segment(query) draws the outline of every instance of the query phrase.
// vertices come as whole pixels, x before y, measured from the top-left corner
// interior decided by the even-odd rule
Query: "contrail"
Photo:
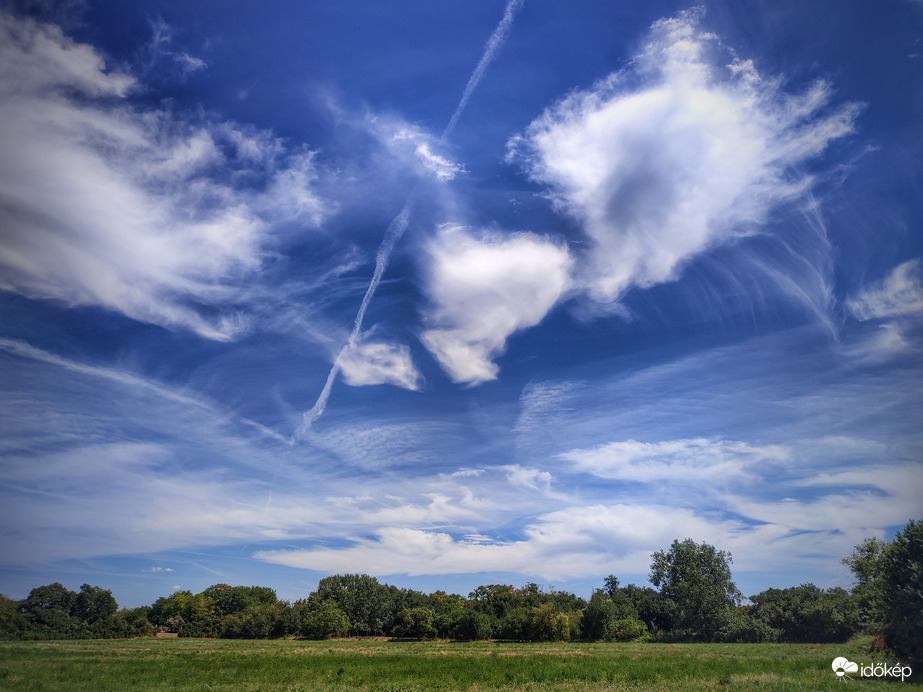
[[[400,212],[390,223],[377,252],[375,270],[356,316],[353,329],[348,340],[335,359],[322,390],[312,408],[304,414],[302,423],[296,431],[295,436],[302,437],[309,431],[312,425],[324,412],[335,380],[339,372],[343,358],[356,345],[367,309],[379,285],[393,250],[407,228],[418,188],[414,188]],[[522,7],[524,0],[508,0],[503,17],[486,44],[482,57],[469,78],[461,98],[439,141],[445,141],[454,129],[474,91],[482,79],[488,67],[502,46],[508,34],[517,11]]]
[[[412,206],[416,196],[416,188],[411,193],[402,209],[389,225],[377,253],[375,270],[356,316],[353,329],[348,340],[335,359],[324,386],[314,406],[304,414],[303,422],[296,432],[296,436],[301,436],[308,431],[313,423],[324,411],[335,379],[340,369],[342,359],[356,344],[367,309],[386,269],[391,252],[408,226]]]
[[[442,135],[441,140],[445,140],[453,131],[471,96],[486,72],[487,68],[492,61],[504,42],[510,29],[516,13],[523,6],[524,0],[509,0],[505,9],[504,15],[497,27],[489,39],[481,58],[470,77],[460,100],[451,118]]]

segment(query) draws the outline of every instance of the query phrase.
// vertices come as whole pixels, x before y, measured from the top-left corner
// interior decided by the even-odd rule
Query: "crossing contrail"
[[[325,383],[313,407],[303,415],[303,421],[296,431],[296,437],[302,437],[309,431],[312,425],[324,412],[335,380],[341,368],[342,361],[348,352],[356,346],[367,309],[379,285],[393,250],[407,228],[418,188],[414,188],[403,207],[387,228],[377,253],[375,270],[356,316],[350,337],[338,354],[332,366]],[[524,5],[524,0],[508,0],[502,19],[488,40],[480,60],[469,78],[460,100],[439,141],[444,142],[455,128],[473,93],[482,79],[488,67],[504,43],[511,27],[516,13]]]

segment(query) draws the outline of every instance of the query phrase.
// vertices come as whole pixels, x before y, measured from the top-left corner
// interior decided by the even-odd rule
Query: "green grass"
[[[576,692],[634,690],[844,690],[829,664],[842,654],[855,661],[872,663],[876,657],[862,652],[860,645],[769,645],[632,643],[520,644],[507,643],[395,642],[379,639],[352,639],[317,642],[289,640],[265,641],[170,639],[97,641],[0,642],[0,690],[202,690],[282,690],[291,692],[313,690],[385,692],[439,690],[572,691]],[[867,679],[844,681],[865,689],[896,688],[910,683]]]

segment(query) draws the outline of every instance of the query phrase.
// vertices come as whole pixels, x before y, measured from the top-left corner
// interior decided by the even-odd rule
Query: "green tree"
[[[300,634],[308,639],[321,639],[344,636],[348,633],[350,626],[349,618],[333,600],[326,600],[312,605],[313,607],[304,610]]]
[[[727,626],[741,595],[732,580],[730,565],[732,561],[730,553],[715,548],[707,543],[697,544],[690,538],[681,542],[674,540],[669,551],[657,551],[652,554],[650,581],[660,589],[662,595],[672,600],[676,605],[675,629],[678,635],[697,639],[712,640],[721,629]]]
[[[81,620],[74,616],[77,594],[71,591],[58,582],[34,588],[26,599],[20,603],[20,611],[28,621],[28,636],[41,639],[76,638],[87,636]]]
[[[317,591],[310,596],[319,603],[330,599],[345,613],[349,620],[350,634],[367,635],[383,634],[386,625],[394,620],[392,597],[388,587],[379,583],[377,579],[366,574],[346,574],[327,577],[320,580]]]
[[[472,641],[489,639],[492,634],[492,626],[489,616],[470,607],[452,610],[437,617],[437,629],[446,636],[459,641]]]
[[[778,631],[778,640],[790,642],[823,643],[844,642],[859,629],[859,615],[855,601],[843,588],[835,587],[825,591],[811,583],[785,589],[768,589],[749,598],[753,603],[751,615],[764,623],[770,628]]]
[[[28,626],[28,622],[25,616],[20,611],[17,602],[11,600],[0,594],[0,639],[20,639]]]
[[[886,646],[902,660],[917,666],[923,665],[923,520],[911,520],[908,524],[883,551],[879,578],[881,583],[879,595],[882,615],[885,625],[883,634]]]
[[[433,639],[437,634],[435,623],[435,613],[431,608],[425,607],[403,608],[399,615],[399,621],[394,630],[394,636],[413,639]]]
[[[117,603],[110,590],[105,590],[100,587],[95,587],[85,583],[81,586],[81,590],[76,596],[74,604],[74,615],[88,624],[92,624],[99,620],[111,618],[118,610]]]
[[[580,624],[583,635],[586,639],[599,640],[606,638],[610,626],[616,619],[616,610],[615,606],[605,590],[597,589],[592,595],[588,604],[583,612]]]
[[[887,544],[878,538],[870,537],[855,547],[851,555],[841,559],[841,563],[847,566],[854,575],[855,581],[852,591],[855,600],[861,626],[868,631],[879,632],[882,626],[881,606],[879,596],[881,587],[880,578],[884,551]]]

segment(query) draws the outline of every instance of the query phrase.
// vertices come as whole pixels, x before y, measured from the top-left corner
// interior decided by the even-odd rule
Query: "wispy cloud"
[[[913,352],[920,344],[923,325],[923,272],[919,259],[913,259],[894,267],[890,273],[882,279],[866,286],[854,297],[846,302],[846,308],[863,326],[857,335],[844,343],[843,352],[860,362],[879,362]]]
[[[0,220],[5,230],[0,247],[0,265],[4,269],[0,287],[33,298],[51,298],[73,305],[99,305],[138,320],[169,327],[190,329],[209,339],[229,340],[246,327],[246,294],[240,280],[256,275],[269,248],[279,242],[280,224],[317,225],[330,208],[311,189],[317,175],[310,152],[285,152],[276,137],[197,117],[130,106],[125,99],[138,84],[130,75],[109,71],[93,48],[70,40],[57,27],[5,14],[0,15],[2,62],[0,88],[5,95],[0,110]]]
[[[752,477],[757,469],[764,476],[769,465],[775,465],[791,458],[788,450],[780,446],[754,446],[747,443],[722,440],[695,439],[648,443],[635,441],[613,442],[594,449],[573,451],[563,454],[562,458],[573,463],[576,469],[603,478],[648,482],[655,481],[666,481],[683,483],[724,481],[739,482],[742,477]]]
[[[914,259],[903,263],[894,268],[889,275],[875,284],[868,286],[847,304],[853,315],[860,320],[866,320],[923,315],[923,272],[919,260]]]
[[[478,237],[466,228],[449,226],[442,229],[429,248],[429,279],[426,291],[433,305],[424,319],[433,326],[422,333],[421,339],[454,381],[474,384],[497,378],[498,368],[492,360],[504,350],[507,338],[516,331],[538,324],[566,291],[569,284],[570,256],[566,249],[540,236],[523,233],[505,236],[484,231]]]

